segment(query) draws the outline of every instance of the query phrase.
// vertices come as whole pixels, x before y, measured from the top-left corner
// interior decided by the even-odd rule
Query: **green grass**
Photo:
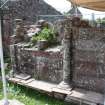
[[[15,99],[19,100],[19,101],[24,103],[26,105],[72,105],[74,104],[67,103],[63,101],[55,99],[55,98],[47,96],[49,95],[43,94],[41,93],[32,89],[27,88],[25,87],[10,83],[9,82],[7,87],[8,91],[8,99]],[[2,86],[2,82],[0,82],[0,99],[3,99],[3,93]],[[6,72],[7,74],[10,69],[10,59],[6,59],[5,62],[8,63],[9,63],[9,65],[7,69],[6,67]],[[0,75],[1,77],[1,72]]]
[[[52,97],[50,97],[47,95],[41,93],[32,89],[27,88],[22,86],[17,85],[9,84],[8,89],[8,98],[11,99],[15,99],[19,100],[19,101],[24,103],[26,105],[72,105],[72,104],[64,102],[65,101],[58,100]],[[4,98],[3,97],[2,88],[1,84],[2,85],[0,82],[0,99]]]

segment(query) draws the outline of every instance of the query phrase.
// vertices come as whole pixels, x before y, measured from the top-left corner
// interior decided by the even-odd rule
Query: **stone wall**
[[[104,92],[105,86],[105,30],[92,28],[80,28],[75,31],[73,37],[74,35],[73,45],[74,43],[73,54],[73,71],[73,81],[75,85],[75,86],[80,87],[87,89],[96,91],[100,92]]]
[[[3,28],[2,36],[3,40],[3,44],[4,56],[9,56],[9,46],[8,46],[10,43],[10,35],[12,35],[12,22],[10,18],[10,16],[6,15],[4,17],[3,25],[2,29]]]
[[[38,80],[41,80],[54,83],[58,83],[62,81],[63,76],[62,75],[63,72],[62,71],[63,62],[62,61],[62,55],[59,51],[57,52],[48,52],[40,51],[36,51],[32,49],[22,48],[21,46],[15,45],[15,53],[16,57],[13,58],[12,61],[16,61],[13,67],[13,70],[14,68],[15,72],[20,73],[25,73],[31,75],[31,77],[32,77]],[[11,49],[14,49],[14,46],[11,46]],[[12,54],[13,55],[14,50],[12,50],[13,52],[11,52]]]
[[[35,24],[35,23],[37,19],[38,15],[62,15],[61,13],[56,10],[51,6],[44,1],[42,0],[13,0],[8,2],[6,3],[8,4],[6,4],[10,10],[8,14],[4,14],[4,31],[3,38],[4,50],[6,55],[10,55],[8,54],[9,50],[9,45],[8,47],[9,43],[10,45],[9,38],[13,33],[14,30],[13,30],[15,26],[14,24],[14,20],[18,18],[19,19],[23,19],[25,24],[27,25],[27,24],[31,25],[29,24]]]
[[[73,28],[72,26],[72,32],[73,38],[72,43],[73,45],[71,50],[72,54],[71,60],[72,68],[72,74],[69,75],[71,76],[70,79],[72,77],[73,86],[76,87],[82,88],[98,92],[104,92],[105,86],[105,30],[94,28]],[[24,48],[20,46],[20,47],[17,45],[14,46],[14,44],[11,48],[13,52],[10,54],[12,55],[13,67],[14,71],[17,72],[26,73],[37,79],[50,82],[56,83],[60,83],[63,79],[63,57],[61,53],[61,51],[57,52],[36,51],[34,49]],[[16,48],[15,49],[15,50],[12,49]]]

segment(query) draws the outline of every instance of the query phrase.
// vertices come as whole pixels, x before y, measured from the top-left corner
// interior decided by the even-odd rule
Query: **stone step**
[[[31,78],[31,76],[26,74],[21,73],[19,74],[14,75],[16,79],[17,78],[24,80],[27,80]]]
[[[59,87],[59,84],[58,86],[52,89],[52,92],[55,94],[53,94],[55,98],[64,100],[67,95],[70,94],[72,89],[71,88],[67,89],[66,89]]]
[[[72,89],[67,90],[69,89],[64,89],[56,87],[52,88],[52,91],[57,93],[66,94],[66,95],[71,94],[71,91]]]
[[[89,103],[94,104],[96,105],[99,104],[103,105],[104,103],[104,95],[102,95],[102,94],[90,91],[88,91],[81,89],[76,89],[74,90],[73,90],[71,94],[67,95],[66,99],[64,99],[68,102],[74,101],[78,103],[90,104],[89,105],[91,104]]]
[[[29,87],[33,87],[39,90],[43,90],[44,91],[52,93],[50,92],[52,92],[52,88],[56,87],[58,85],[54,84],[48,83],[47,82],[34,80],[34,81],[31,82],[27,84]]]
[[[90,91],[88,91],[81,89],[77,89],[77,88],[73,90],[69,89],[70,90],[65,90],[60,88],[59,89],[57,84],[54,84],[42,81],[36,80],[32,78],[27,80],[22,80],[18,78],[8,78],[8,80],[14,83],[16,83],[20,85],[25,86],[30,88],[35,89],[42,92],[47,93],[47,94],[55,97],[56,98],[58,98],[64,100],[68,102],[81,103],[79,104],[83,103],[89,105],[98,105],[96,104],[104,105],[104,95],[102,95],[102,94]]]
[[[32,78],[27,80],[22,80],[18,78],[9,78],[8,80],[14,83],[15,83],[28,87],[35,89],[44,91],[52,93],[50,92],[52,92],[52,88],[56,87],[58,85],[49,83],[43,81],[39,81]]]

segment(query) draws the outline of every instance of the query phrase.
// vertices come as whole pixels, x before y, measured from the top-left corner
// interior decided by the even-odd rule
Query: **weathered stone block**
[[[74,48],[79,50],[92,51],[103,51],[104,48],[105,50],[105,42],[93,40],[89,40],[77,39],[78,40],[73,40],[74,44]]]
[[[17,45],[17,51],[15,56],[17,57],[18,70],[22,73],[25,73],[30,75],[36,79],[41,80],[47,81],[55,83],[57,83],[61,82],[63,77],[62,76],[63,74],[62,67],[63,69],[62,65],[63,67],[62,54],[59,52],[48,52],[40,51],[36,51],[32,49],[28,49],[24,48],[20,45]]]
[[[73,60],[72,58],[73,64],[73,78],[74,86],[83,88],[99,92],[104,92],[105,84],[104,78],[105,76],[105,69],[104,71],[105,65],[105,47],[105,30],[94,28],[81,28],[77,29],[73,28]],[[102,86],[101,84],[102,82]]]
[[[77,61],[76,63],[75,61],[74,68],[74,77],[81,75],[82,77],[82,75],[85,76],[93,76],[97,77],[97,63],[86,62],[82,61]]]
[[[77,76],[74,80],[73,78],[74,86],[81,88],[84,88],[85,89],[94,91],[103,93],[104,91],[105,93],[105,79],[101,78],[103,79],[100,79],[96,77],[82,76],[81,75]]]
[[[74,102],[78,104],[87,105],[97,105],[98,104],[103,105],[104,101],[104,99],[103,95],[95,92],[89,91],[87,91],[83,89],[77,89],[73,90],[71,94],[67,95],[66,99],[64,99],[68,102]]]
[[[79,28],[79,32],[78,39],[87,40],[99,40],[104,37],[105,37],[105,30],[104,29],[94,28]],[[102,34],[103,34],[103,35],[102,36]]]
[[[66,96],[65,94],[58,93],[54,92],[54,96],[55,98],[64,100]]]

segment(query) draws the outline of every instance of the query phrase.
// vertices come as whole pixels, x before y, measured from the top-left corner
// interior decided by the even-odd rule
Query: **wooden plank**
[[[83,105],[97,105],[97,104],[83,100],[73,97],[69,97],[71,98],[66,99],[68,98],[65,99],[66,102],[76,103],[74,104],[80,105],[78,104]]]
[[[21,81],[21,79],[15,78],[9,78],[8,80],[14,83],[16,83],[20,81]]]
[[[54,84],[48,83],[47,82],[34,80],[34,81],[31,82],[27,84],[27,85],[36,89],[42,90],[48,92],[52,92],[52,88],[56,87],[58,85]]]
[[[8,80],[15,83],[28,87],[38,90],[53,94],[54,93],[62,95],[67,95],[65,99],[65,101],[69,102],[73,102],[71,101],[72,99],[75,103],[76,101],[80,103],[80,104],[83,103],[91,105],[101,104],[102,105],[104,104],[104,95],[102,94],[90,91],[87,91],[82,89],[78,89],[72,90],[70,91],[61,89],[57,87],[57,84],[48,83],[43,81],[39,81],[32,78],[28,80],[23,80],[15,78],[9,78]]]
[[[20,83],[27,84],[35,80],[36,79],[30,78],[32,79],[24,80],[19,81]]]
[[[31,76],[26,74],[20,73],[21,74],[17,74],[16,73],[15,78],[18,78],[22,80],[27,80],[31,78]]]
[[[74,90],[73,90],[71,94],[67,95],[66,99],[64,100],[68,101],[72,99],[73,101],[73,99],[76,100],[80,100],[85,102],[86,104],[86,102],[91,103],[98,104],[102,104],[103,105],[104,101],[104,95],[102,94],[90,91],[88,91],[81,89],[76,89]]]
[[[35,89],[40,90],[47,92],[52,92],[52,88],[56,87],[57,85],[56,84],[48,83],[43,81],[39,81],[32,78],[28,80],[23,80],[16,78],[9,78],[8,80],[12,82],[14,82],[21,85]]]
[[[71,94],[71,89],[69,90],[67,90],[56,87],[51,89],[53,90],[51,91],[55,92],[68,95],[69,94]]]

